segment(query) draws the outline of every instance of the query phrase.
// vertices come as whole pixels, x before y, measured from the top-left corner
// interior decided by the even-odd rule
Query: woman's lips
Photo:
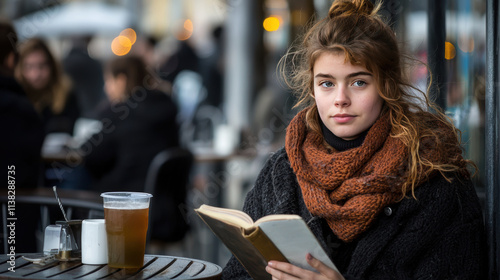
[[[346,123],[351,121],[355,116],[347,114],[337,114],[333,116],[333,119],[338,123]]]

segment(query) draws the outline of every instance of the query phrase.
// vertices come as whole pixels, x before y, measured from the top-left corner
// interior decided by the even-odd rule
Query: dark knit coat
[[[416,199],[410,197],[386,208],[377,218],[370,228],[352,243],[339,246],[338,240],[333,234],[324,220],[319,218],[314,218],[306,208],[296,177],[291,167],[285,149],[281,149],[269,159],[259,175],[255,185],[246,198],[243,210],[255,220],[268,214],[298,214],[304,219],[346,279],[485,279],[486,251],[484,227],[481,208],[474,188],[470,180],[453,177],[451,184],[441,176],[437,176],[415,189]],[[239,262],[232,256],[223,271],[223,279],[251,279]]]

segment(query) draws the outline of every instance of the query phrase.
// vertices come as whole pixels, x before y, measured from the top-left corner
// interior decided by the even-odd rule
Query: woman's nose
[[[350,106],[350,101],[346,87],[342,86],[339,86],[338,89],[334,102],[335,106],[340,107]]]

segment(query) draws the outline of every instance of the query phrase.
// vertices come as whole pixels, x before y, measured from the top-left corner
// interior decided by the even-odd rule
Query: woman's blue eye
[[[362,86],[366,85],[366,82],[365,82],[361,80],[358,80],[354,82],[353,85],[358,87],[362,87]]]
[[[326,82],[322,82],[321,81],[320,86],[325,87],[332,87],[333,85],[333,83],[328,81],[324,81]]]

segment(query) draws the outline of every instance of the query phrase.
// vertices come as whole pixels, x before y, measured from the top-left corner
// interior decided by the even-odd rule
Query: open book
[[[268,261],[274,260],[288,262],[299,267],[315,271],[306,261],[306,254],[309,253],[333,269],[337,269],[325,252],[314,235],[300,216],[291,214],[269,215],[261,218],[254,222],[246,213],[236,210],[203,205],[195,210],[200,217],[226,246],[245,268],[253,279],[271,279],[270,275],[265,270]]]

